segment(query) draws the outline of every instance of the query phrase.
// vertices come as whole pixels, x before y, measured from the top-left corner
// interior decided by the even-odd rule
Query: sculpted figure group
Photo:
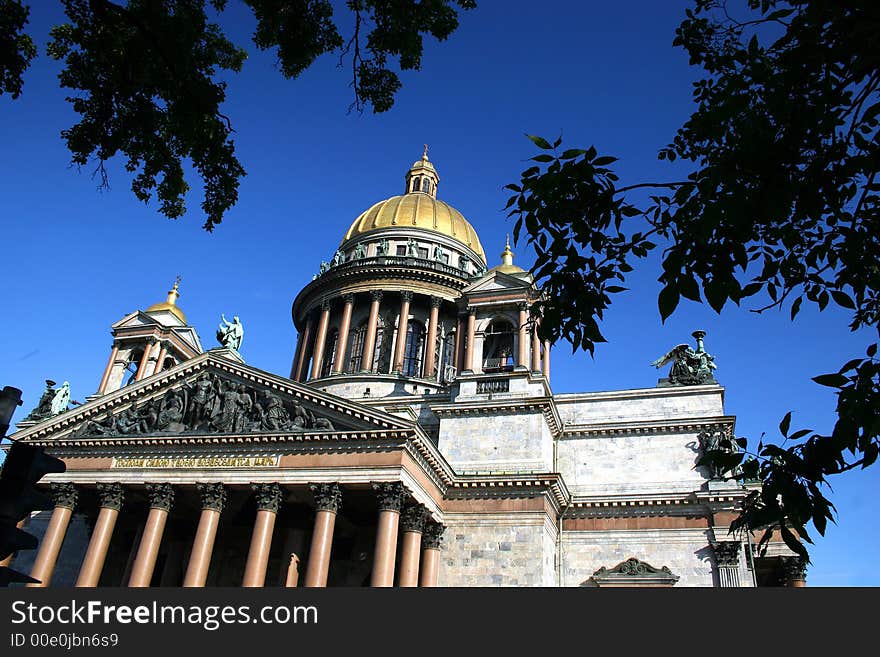
[[[98,420],[90,420],[79,430],[79,435],[123,435],[153,433],[251,433],[262,431],[336,430],[329,419],[316,416],[296,400],[288,405],[274,392],[249,390],[244,384],[221,379],[213,373],[203,373],[196,380],[169,391],[162,397],[139,404],[133,404],[121,412]]]

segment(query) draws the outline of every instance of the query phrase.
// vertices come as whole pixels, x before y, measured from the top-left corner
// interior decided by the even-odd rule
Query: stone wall
[[[446,514],[447,527],[441,548],[439,586],[553,586],[557,583],[555,564],[556,526],[543,511],[497,514]]]
[[[699,453],[696,433],[677,433],[622,436],[589,436],[567,435],[559,440],[557,446],[557,467],[573,495],[615,495],[632,493],[636,494],[652,492],[663,493],[689,492],[700,488],[707,479],[703,472],[693,469]]]
[[[657,568],[668,566],[672,573],[681,577],[675,586],[694,587],[710,587],[714,585],[714,558],[709,543],[710,529],[687,528],[687,529],[588,531],[563,531],[562,585],[567,586],[589,585],[586,581],[601,567],[611,568],[632,556]]]
[[[716,385],[701,386],[680,386],[594,393],[562,394],[553,396],[563,424],[586,424],[621,423],[689,418],[702,418],[723,415],[723,388]]]
[[[547,472],[553,470],[553,437],[540,410],[517,412],[508,411],[496,413],[487,412],[441,418],[438,447],[451,466],[458,472],[488,471],[505,472]]]

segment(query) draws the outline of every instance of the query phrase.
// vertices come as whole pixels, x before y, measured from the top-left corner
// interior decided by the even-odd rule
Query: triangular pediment
[[[394,415],[350,401],[244,364],[207,352],[167,370],[75,408],[14,434],[15,440],[40,440],[134,436],[145,435],[204,435],[209,434],[250,435],[263,433],[372,431],[417,429],[417,425]]]
[[[528,280],[497,271],[489,271],[486,275],[474,282],[462,291],[462,295],[472,295],[476,293],[515,290],[530,291],[533,287],[532,283]]]
[[[115,330],[129,328],[134,328],[146,326],[164,326],[155,318],[142,311],[138,310],[127,315],[110,326]]]

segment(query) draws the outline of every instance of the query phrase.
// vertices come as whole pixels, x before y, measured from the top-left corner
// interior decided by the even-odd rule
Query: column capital
[[[112,349],[117,349],[121,348],[122,344],[122,340],[120,339],[114,339],[112,342]]]
[[[422,533],[424,530],[427,518],[426,508],[419,504],[409,504],[403,510],[401,514],[401,527],[402,531],[406,531]]]
[[[737,541],[724,541],[710,544],[715,554],[716,561],[719,567],[737,567],[739,563],[739,559],[741,550],[741,544]]]
[[[165,348],[166,350],[172,348],[173,344],[170,340],[166,339],[162,339],[160,342],[161,347]]]
[[[326,299],[321,302],[320,307],[322,311],[329,311],[331,308],[332,303],[330,299]]]
[[[465,309],[465,313],[470,316],[475,316],[477,312],[477,308],[474,306],[469,306]]]
[[[121,509],[124,499],[125,492],[121,484],[117,483],[98,483],[96,486],[99,498],[99,504],[101,508],[107,508],[117,510]]]
[[[378,501],[380,511],[391,511],[400,512],[405,498],[406,492],[403,486],[400,482],[389,482],[385,483],[372,483],[372,487],[376,494]]]
[[[221,483],[197,483],[196,487],[200,495],[202,508],[204,510],[213,510],[218,512],[222,512],[225,506],[227,495],[225,486]]]
[[[439,549],[443,534],[445,532],[446,526],[442,524],[429,519],[425,524],[422,541],[424,549]]]
[[[347,293],[341,296],[341,298],[344,304],[349,305],[353,304],[355,296],[354,293]]]
[[[438,308],[442,305],[443,301],[443,299],[439,297],[435,296],[431,295],[433,296],[430,296],[430,307],[433,308]]]
[[[800,556],[788,557],[780,557],[785,580],[786,583],[797,580],[806,581],[807,560]]]
[[[251,484],[255,494],[258,510],[277,513],[280,507],[282,499],[282,491],[279,483],[270,483],[266,484]]]
[[[146,488],[149,496],[150,508],[158,509],[169,512],[174,502],[175,492],[172,485],[167,483],[147,483]]]
[[[145,339],[146,343],[150,345],[155,345],[158,341],[159,343],[159,339],[154,336],[149,336]]]
[[[372,290],[370,293],[371,301],[377,302],[381,302],[383,295],[383,291],[379,290]]]
[[[528,311],[530,306],[531,305],[527,302],[523,301],[516,304],[518,305],[516,306],[519,311]]]
[[[411,302],[414,296],[412,291],[404,290],[405,291],[401,291],[401,297],[403,301],[407,302]]]
[[[341,489],[338,483],[310,483],[309,487],[313,494],[318,511],[326,511],[338,513],[341,505],[342,493]]]
[[[50,483],[50,492],[53,502],[56,507],[61,507],[73,510],[75,508],[78,498],[78,490],[72,483],[64,482]]]

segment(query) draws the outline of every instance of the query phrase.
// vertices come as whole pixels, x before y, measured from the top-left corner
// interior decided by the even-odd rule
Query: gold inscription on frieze
[[[279,456],[238,457],[229,456],[217,457],[173,457],[139,458],[114,458],[111,467],[118,468],[154,469],[153,468],[168,469],[238,468],[274,467],[279,465]]]

